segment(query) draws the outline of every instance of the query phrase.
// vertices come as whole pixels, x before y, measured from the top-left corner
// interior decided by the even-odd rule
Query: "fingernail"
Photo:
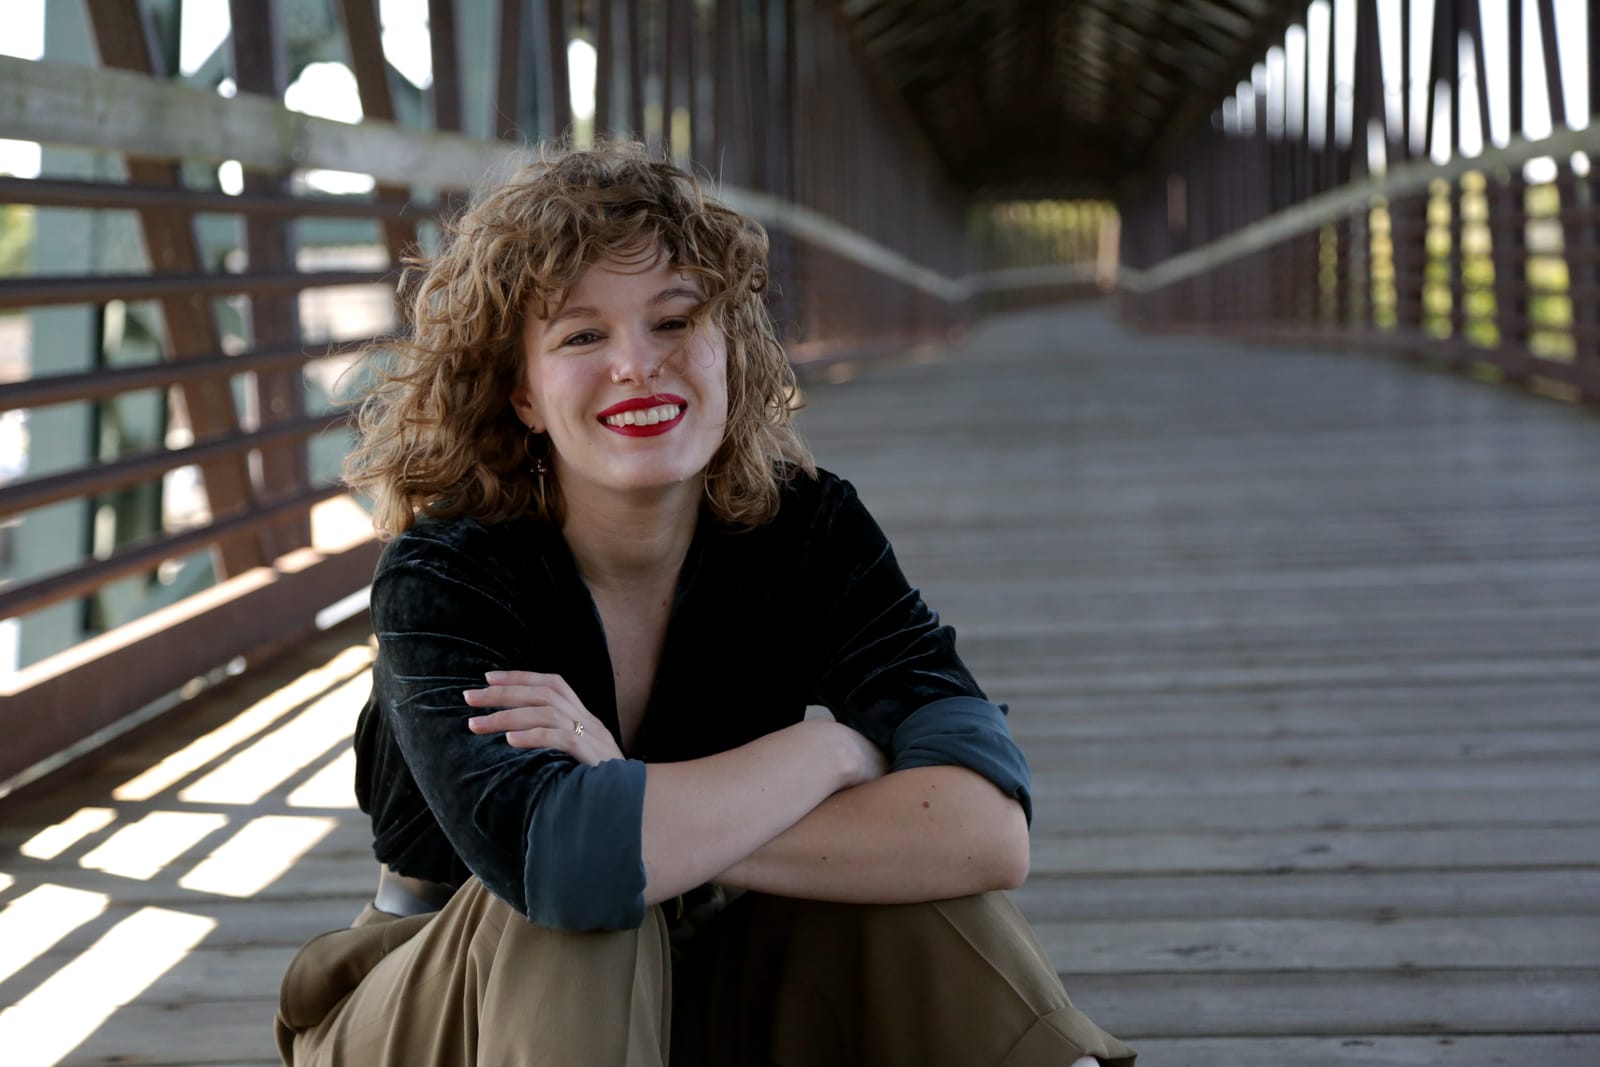
[[[507,673],[503,671],[490,671],[485,674],[486,679],[489,683],[494,684],[504,681]]]

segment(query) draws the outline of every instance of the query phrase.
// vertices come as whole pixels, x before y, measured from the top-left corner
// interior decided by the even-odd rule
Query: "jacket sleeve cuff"
[[[1030,826],[1032,815],[1029,768],[1022,753],[1011,737],[1001,707],[973,696],[955,696],[934,701],[908,716],[895,730],[890,747],[891,771],[928,766],[961,766],[977,772],[1020,803]]]
[[[577,765],[540,799],[529,823],[524,885],[527,918],[534,923],[563,931],[636,929],[643,923],[645,874],[642,862],[642,812],[647,768],[642,761],[614,759],[593,766]]]

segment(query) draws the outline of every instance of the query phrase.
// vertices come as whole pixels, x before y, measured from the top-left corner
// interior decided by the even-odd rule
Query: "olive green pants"
[[[914,905],[872,906],[825,904],[747,893],[689,937],[671,939],[663,910],[653,906],[638,930],[570,934],[532,925],[473,879],[439,913],[397,919],[368,908],[353,928],[322,935],[300,950],[284,979],[276,1028],[280,1053],[291,1067],[467,1067],[473,1065],[576,1067],[986,1067],[1064,1067],[1085,1054],[1117,1067],[1132,1067],[1134,1053],[1072,1007],[1049,961],[1008,897],[998,893]]]

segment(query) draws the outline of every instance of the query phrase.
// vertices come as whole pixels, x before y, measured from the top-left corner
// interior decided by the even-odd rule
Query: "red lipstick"
[[[660,393],[645,397],[629,398],[609,407],[598,414],[597,418],[605,428],[620,435],[634,437],[656,436],[668,432],[680,422],[687,409],[687,400],[674,394]],[[645,411],[662,407],[674,407],[677,411],[669,417],[651,424],[627,423],[619,425],[605,421],[630,412]]]

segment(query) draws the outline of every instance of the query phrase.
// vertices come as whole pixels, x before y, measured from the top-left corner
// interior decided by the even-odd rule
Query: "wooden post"
[[[541,128],[540,137],[560,138],[570,135],[573,120],[570,78],[567,50],[572,34],[567,12],[566,0],[540,0],[544,7],[545,19],[545,33],[541,39],[544,43],[545,61],[539,85],[541,99],[549,99],[549,125]]]
[[[1567,124],[1567,118],[1555,19],[1554,0],[1538,0],[1538,8],[1547,92],[1552,123],[1556,129]],[[1591,21],[1600,17],[1600,13],[1591,3],[1589,15]],[[1596,56],[1590,55],[1590,63],[1596,62]]]
[[[430,94],[433,122],[436,129],[457,132],[463,130],[459,53],[454,0],[429,0],[429,26],[433,79]]]
[[[695,74],[692,60],[694,28],[692,0],[665,0],[665,59],[663,79],[663,137],[672,158],[681,163],[687,162],[693,157],[694,93]],[[681,133],[676,129],[675,114],[679,109],[683,110],[688,120],[689,129]]]
[[[91,0],[87,7],[101,61],[106,66],[155,76],[163,66],[155,56],[153,36],[136,0]],[[147,254],[155,271],[196,275],[203,269],[190,215],[179,209],[144,208],[138,214]],[[221,352],[221,340],[208,299],[197,295],[161,301],[167,335],[166,357],[176,362],[211,356]],[[219,378],[179,385],[178,391],[196,438],[236,435],[241,427],[228,381]],[[253,495],[245,456],[209,462],[200,466],[210,512],[223,516],[249,507]],[[245,536],[230,538],[218,546],[214,562],[220,579],[266,563],[258,538]],[[128,157],[124,162],[131,183],[172,188],[182,186],[179,164]]]
[[[229,0],[233,31],[231,37],[235,79],[240,91],[281,98],[286,84],[276,1]],[[306,444],[302,440],[260,449],[260,502],[266,504],[298,494],[310,484]],[[291,230],[284,219],[252,214],[244,222],[244,249],[251,270],[288,272],[297,269]],[[256,293],[249,296],[251,342],[257,346],[296,341],[300,335],[297,295],[290,293]],[[296,418],[304,412],[302,375],[295,370],[262,372],[255,375],[259,423],[262,427]],[[311,543],[310,521],[308,516],[277,521],[263,531],[263,546],[271,558]],[[288,196],[287,175],[244,171],[245,195]]]
[[[515,140],[524,135],[520,122],[519,106],[521,81],[523,26],[525,0],[500,0],[497,37],[498,43],[494,132],[502,140]],[[549,105],[540,93],[540,113],[542,118]],[[549,127],[541,120],[541,132]]]
[[[1450,128],[1448,150],[1452,159],[1460,155],[1461,137],[1461,117],[1464,112],[1461,99],[1458,30],[1460,10],[1465,3],[1477,4],[1477,0],[1441,0],[1434,9],[1435,26],[1433,65],[1439,79],[1449,87],[1450,110],[1448,114]],[[1448,331],[1451,345],[1458,348],[1463,342],[1464,298],[1462,241],[1463,237],[1461,183],[1452,178],[1448,197],[1450,218],[1449,231],[1448,282],[1450,305]]]
[[[1505,180],[1492,182],[1490,199],[1491,247],[1500,347],[1521,357],[1526,355],[1529,339],[1528,302],[1524,286],[1526,282],[1526,203],[1525,186],[1520,167],[1512,167]],[[1510,88],[1510,136],[1515,139],[1524,132],[1523,51],[1523,0],[1507,0]],[[1521,372],[1507,374],[1513,380],[1521,379]]]
[[[645,110],[644,95],[646,75],[644,59],[645,55],[644,41],[647,31],[641,0],[625,0],[625,23],[626,43],[625,50],[627,91],[625,95],[626,107],[626,130],[632,138],[643,141],[645,135]]]
[[[1574,301],[1576,360],[1584,374],[1583,399],[1592,404],[1600,403],[1600,168],[1600,159],[1590,159],[1588,176],[1578,178],[1579,204],[1588,211],[1588,217],[1578,221],[1574,257],[1582,266],[1575,273],[1580,285],[1587,286],[1588,298]],[[1600,122],[1600,17],[1591,10],[1588,22],[1588,46],[1589,83],[1587,87],[1589,122]]]
[[[616,134],[619,128],[614,112],[616,108],[616,80],[619,74],[616,58],[618,30],[616,25],[614,0],[588,0],[587,11],[593,11],[596,55],[596,65],[592,129],[595,142]]]
[[[396,120],[382,43],[376,0],[340,0],[337,10],[343,23],[358,87],[364,117],[387,122]],[[383,220],[382,228],[391,266],[397,269],[417,245],[417,226],[409,219],[389,217]],[[410,199],[411,191],[406,185],[378,183],[375,189],[375,199],[385,203],[404,204]]]

